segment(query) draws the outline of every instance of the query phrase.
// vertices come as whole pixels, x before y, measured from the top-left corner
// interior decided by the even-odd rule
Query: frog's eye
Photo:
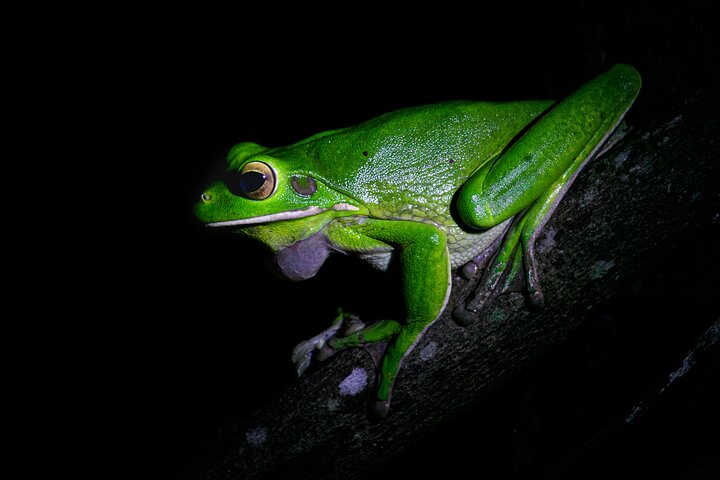
[[[240,173],[240,177],[239,181],[242,192],[245,196],[251,199],[258,200],[266,199],[275,191],[276,183],[276,177],[274,172],[270,166],[265,163],[264,162],[250,162],[243,167]]]

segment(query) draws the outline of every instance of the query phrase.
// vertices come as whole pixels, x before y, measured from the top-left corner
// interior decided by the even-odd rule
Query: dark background
[[[644,126],[719,75],[715,19],[707,2],[689,2],[669,6],[651,2],[580,2],[488,8],[472,4],[432,8],[416,6],[391,14],[382,7],[348,5],[336,13],[308,5],[297,13],[279,5],[237,12],[202,12],[191,9],[135,13],[117,31],[104,68],[112,81],[98,100],[102,108],[126,120],[107,124],[108,149],[123,156],[117,172],[133,179],[111,197],[129,215],[110,254],[113,303],[122,319],[105,321],[96,349],[114,360],[103,376],[110,379],[109,396],[117,403],[110,429],[130,438],[122,451],[152,478],[185,478],[212,449],[212,439],[295,380],[289,353],[295,344],[326,327],[338,306],[363,313],[370,302],[392,297],[393,282],[353,260],[334,256],[315,279],[295,284],[277,280],[264,269],[262,248],[248,241],[203,230],[192,218],[191,207],[233,143],[247,140],[270,146],[289,144],[319,131],[352,125],[394,109],[452,99],[507,100],[561,97],[618,61],[632,64],[643,74],[643,89],[627,121]],[[663,269],[683,246],[670,246],[654,272],[641,272],[595,324],[581,329],[572,340],[548,352],[532,368],[473,411],[413,446],[376,476],[423,472],[429,463],[456,475],[467,470],[489,477],[535,478],[558,469],[564,459],[580,448],[580,471],[615,472],[627,459],[637,473],[687,472],[687,478],[703,478],[718,465],[708,460],[718,442],[714,367],[704,367],[680,394],[667,400],[631,435],[611,427],[646,393],[660,386],[719,311],[711,299],[720,292],[713,266],[698,291],[691,281],[676,284],[677,272]],[[695,254],[686,274],[693,275],[707,259]],[[683,307],[683,296],[700,295],[691,311]],[[658,335],[647,340],[642,332],[657,321]],[[689,326],[678,335],[676,328],[679,317]]]

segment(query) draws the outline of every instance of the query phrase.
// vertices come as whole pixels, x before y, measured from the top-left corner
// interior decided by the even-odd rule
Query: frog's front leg
[[[413,348],[426,328],[440,316],[448,300],[451,286],[450,263],[445,234],[433,225],[410,221],[397,220],[363,219],[356,224],[330,234],[329,238],[335,247],[347,251],[361,251],[371,245],[377,246],[379,242],[394,247],[399,257],[402,279],[402,295],[405,305],[406,317],[400,321],[388,319],[382,320],[345,336],[334,335],[326,341],[331,349],[337,350],[385,341],[389,342],[380,366],[373,410],[378,417],[386,416],[389,407],[394,383],[403,361]]]
[[[488,228],[517,215],[505,236],[492,263],[486,270],[475,295],[466,305],[455,310],[453,315],[464,323],[485,302],[511,281],[516,272],[525,271],[525,280],[531,305],[542,306],[544,302],[535,268],[534,247],[535,239],[576,176],[588,160],[592,158],[618,125],[638,94],[640,86],[640,77],[635,69],[626,65],[618,65],[584,86],[550,110],[501,156],[495,161],[484,166],[468,180],[458,194],[458,213],[468,225],[479,228]],[[518,268],[521,261],[524,269]]]

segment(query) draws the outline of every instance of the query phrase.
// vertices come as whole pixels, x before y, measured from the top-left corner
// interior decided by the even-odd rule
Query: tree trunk
[[[194,479],[278,478],[358,478],[369,474],[387,459],[439,425],[458,416],[485,399],[516,374],[527,368],[542,352],[564,340],[602,305],[612,300],[620,285],[626,285],[642,271],[673,250],[682,255],[706,234],[717,234],[720,224],[720,153],[719,126],[720,84],[716,82],[669,113],[665,119],[643,128],[636,127],[606,154],[590,163],[576,180],[535,243],[539,277],[545,294],[545,307],[541,312],[528,311],[522,293],[503,294],[486,305],[473,324],[460,328],[450,317],[450,312],[470,295],[479,278],[468,281],[455,278],[451,299],[441,318],[431,326],[408,358],[396,382],[390,415],[382,421],[372,421],[367,414],[367,405],[374,388],[375,370],[370,355],[359,349],[345,351],[307,373],[271,403],[262,407],[243,425],[236,426],[218,442],[223,446]]]

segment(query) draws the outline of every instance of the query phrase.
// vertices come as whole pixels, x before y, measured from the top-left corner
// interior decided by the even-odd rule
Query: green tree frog
[[[381,361],[372,403],[375,414],[382,417],[388,412],[393,385],[403,362],[428,327],[443,313],[451,291],[451,270],[463,267],[470,273],[480,264],[484,273],[475,296],[453,313],[455,317],[466,322],[490,297],[521,275],[531,304],[540,306],[543,302],[535,266],[533,242],[580,169],[596,154],[619,124],[639,92],[641,81],[635,68],[619,63],[560,102],[544,101],[491,102],[453,101],[390,112],[354,127],[323,132],[286,147],[269,148],[248,142],[236,144],[227,156],[227,178],[208,185],[195,206],[195,215],[208,226],[238,231],[268,246],[281,273],[294,281],[313,277],[332,251],[356,255],[385,271],[392,260],[400,264],[404,318],[383,318],[367,325],[342,310],[329,329],[295,347],[293,358],[300,376],[315,357],[320,359],[342,349],[386,341],[388,346]]]

